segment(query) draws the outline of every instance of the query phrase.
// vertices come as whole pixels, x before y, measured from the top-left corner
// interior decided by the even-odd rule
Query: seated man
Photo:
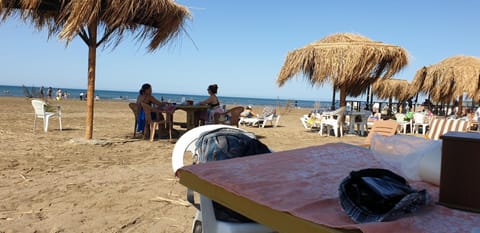
[[[249,118],[254,117],[257,115],[253,112],[252,108],[253,107],[249,105],[245,108],[245,112],[244,110],[240,115],[240,117],[244,117]]]

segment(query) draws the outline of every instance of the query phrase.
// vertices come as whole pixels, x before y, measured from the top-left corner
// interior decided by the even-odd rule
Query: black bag
[[[417,191],[410,186],[404,178],[386,169],[376,169],[372,168],[358,171],[352,171],[349,176],[342,181],[339,188],[340,202],[343,209],[356,223],[361,223],[387,221],[393,220],[402,216],[414,212],[418,207],[428,203],[429,198],[425,190]]]
[[[254,137],[256,136],[238,129],[230,128],[221,128],[202,133],[196,143],[198,155],[198,160],[201,164],[209,161],[222,160],[259,154],[267,153],[271,152],[266,145],[265,145]],[[253,222],[252,220],[236,212],[213,201],[212,200],[216,219],[221,221],[242,223]]]

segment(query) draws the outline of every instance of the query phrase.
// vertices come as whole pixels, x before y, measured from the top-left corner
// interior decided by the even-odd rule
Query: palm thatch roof
[[[117,46],[127,31],[134,34],[136,39],[142,41],[149,39],[148,49],[151,51],[166,44],[184,30],[183,26],[185,19],[191,16],[187,8],[177,4],[172,0],[0,0],[0,21],[5,21],[9,16],[17,15],[25,21],[29,21],[38,29],[46,28],[50,36],[57,34],[60,39],[64,39],[68,43],[77,35],[89,46],[88,65],[88,79],[87,96],[94,96],[96,69],[96,50],[98,46],[111,44]],[[85,139],[91,139],[93,132],[93,121],[94,103],[93,98],[87,98]],[[103,34],[97,39],[98,29],[103,30]]]
[[[415,95],[411,91],[411,84],[407,80],[395,79],[384,79],[378,80],[373,84],[372,89],[373,93],[378,97],[382,99],[393,98],[397,99],[399,102],[403,102],[413,97]]]
[[[418,92],[429,93],[431,100],[438,102],[450,102],[454,99],[465,94],[470,98],[478,98],[480,91],[480,59],[475,57],[459,55],[447,58],[436,64],[420,68],[416,73],[413,83],[414,90]]]
[[[85,41],[87,33],[85,29],[88,25],[99,23],[104,26],[104,37],[98,41],[98,46],[112,38],[113,45],[117,45],[123,37],[125,32],[137,32],[135,38],[141,40],[151,39],[148,47],[151,51],[162,46],[172,39],[176,37],[183,27],[185,18],[190,17],[190,13],[186,7],[177,4],[171,0],[83,0],[79,1],[73,0],[0,0],[0,16],[3,22],[8,17],[16,14],[26,21],[30,21],[36,28],[41,29],[46,28],[50,36],[58,34],[59,38],[70,42],[76,35],[80,35]]]
[[[344,91],[343,96],[347,93],[354,94],[360,94],[372,83],[379,78],[388,78],[392,76],[401,69],[408,63],[407,52],[401,47],[374,41],[362,35],[347,33],[340,33],[331,35],[296,50],[289,52],[283,66],[277,79],[277,84],[280,86],[284,85],[286,81],[303,72],[304,77],[313,85],[322,85],[328,81],[332,83],[334,87]],[[341,103],[342,101],[342,92],[341,94]]]

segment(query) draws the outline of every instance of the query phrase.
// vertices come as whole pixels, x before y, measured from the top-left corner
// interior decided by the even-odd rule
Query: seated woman
[[[152,94],[152,88],[150,84],[146,83],[147,84],[143,84],[139,92],[139,94],[137,98],[137,104],[139,113],[137,125],[137,132],[142,132],[144,131],[145,123],[145,114],[141,106],[142,106],[141,103],[145,103],[149,105],[155,104],[159,106],[164,105],[165,103],[156,99]],[[156,120],[157,118],[157,114],[153,112],[152,113],[152,120]],[[159,113],[158,117],[161,118],[158,120],[163,120],[163,115]]]
[[[244,117],[248,118],[255,117],[257,114],[254,113],[252,109],[252,106],[248,105],[245,109],[245,111],[243,111],[240,115],[240,117]]]
[[[213,85],[209,85],[207,90],[209,95],[209,97],[203,101],[202,101],[197,104],[202,105],[208,105],[209,107],[207,111],[199,111],[195,112],[195,126],[199,126],[198,125],[200,121],[200,125],[202,125],[206,122],[210,123],[214,122],[214,113],[219,112],[217,113],[222,113],[224,112],[223,108],[220,107],[220,103],[216,95],[218,90],[218,86],[215,84],[211,84]]]

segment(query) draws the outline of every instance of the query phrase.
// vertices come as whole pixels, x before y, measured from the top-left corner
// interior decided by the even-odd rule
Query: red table
[[[382,167],[380,162],[376,161],[370,151],[364,148],[340,143],[336,143],[268,154],[188,166],[179,170],[180,183],[258,222],[268,226],[282,233],[313,232],[344,232],[350,230],[365,232],[472,232],[480,229],[480,214],[451,209],[433,203],[422,208],[413,214],[391,222],[356,224],[343,212],[338,199],[338,188],[341,181],[353,170],[376,167]],[[427,189],[435,203],[438,199],[438,187],[422,182],[409,182],[415,189]]]

